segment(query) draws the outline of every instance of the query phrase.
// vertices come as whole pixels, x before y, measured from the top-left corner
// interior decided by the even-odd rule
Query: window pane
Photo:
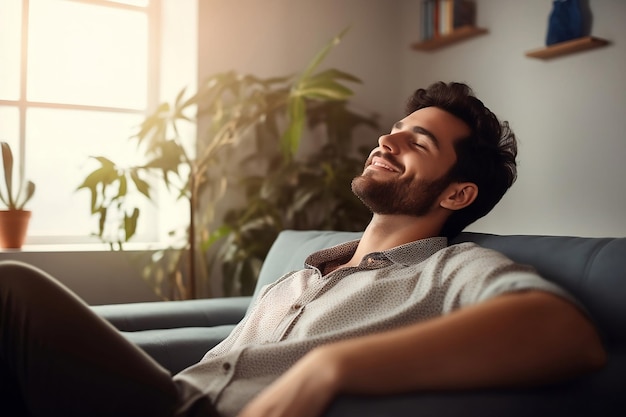
[[[0,141],[9,143],[13,152],[15,160],[18,160],[19,150],[19,116],[17,108],[0,106]]]
[[[97,219],[90,215],[90,196],[87,190],[75,191],[87,174],[100,165],[89,156],[105,156],[120,164],[129,164],[136,156],[136,142],[128,139],[143,119],[142,115],[135,115],[72,110],[30,109],[27,113],[26,148],[27,162],[27,177],[37,184],[37,190],[29,208],[33,211],[29,235],[35,236],[86,236],[97,230]],[[140,208],[142,213],[136,240],[153,240],[156,235],[154,206],[139,197],[138,202],[145,205]],[[54,243],[29,241],[29,243]]]
[[[28,100],[39,101],[143,109],[147,107],[147,14],[141,12],[61,0],[31,0],[30,12],[31,24],[28,76]]]
[[[21,15],[21,1],[16,0],[12,1],[0,1],[0,99],[15,100],[19,99],[20,69]]]

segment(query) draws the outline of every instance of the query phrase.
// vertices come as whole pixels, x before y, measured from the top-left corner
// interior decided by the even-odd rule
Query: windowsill
[[[143,279],[143,269],[151,257],[150,249],[163,248],[165,244],[149,243],[136,243],[127,245],[123,251],[111,251],[107,245],[96,242],[92,243],[86,242],[81,244],[71,243],[47,244],[29,244],[20,249],[0,250],[0,261],[20,262],[34,267],[46,272],[75,293],[87,303],[91,305],[116,304],[131,302],[156,301],[160,299],[155,293],[150,283]]]
[[[20,249],[0,249],[0,253],[8,254],[13,253],[68,253],[91,252],[108,252],[112,251],[109,245],[101,243],[78,243],[74,244],[29,244],[25,245]],[[123,252],[137,252],[161,250],[169,248],[166,244],[157,242],[150,243],[143,242],[139,243],[127,243],[123,245]],[[115,251],[120,251],[116,249]]]

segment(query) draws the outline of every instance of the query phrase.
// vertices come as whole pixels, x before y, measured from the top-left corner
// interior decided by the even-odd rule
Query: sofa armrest
[[[229,335],[236,325],[222,325],[210,327],[189,327],[126,332],[120,332],[124,337],[141,348],[160,364],[174,374],[200,361],[205,354]]]
[[[176,301],[165,301],[92,306],[92,310],[115,326],[118,330],[127,332],[157,329],[166,329],[184,327],[209,327],[236,324],[243,318],[251,301],[251,297],[233,297],[231,298],[222,298]]]

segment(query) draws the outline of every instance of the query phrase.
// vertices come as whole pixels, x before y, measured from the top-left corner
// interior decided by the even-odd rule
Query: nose
[[[401,145],[402,141],[401,140],[404,136],[403,132],[397,132],[395,133],[391,133],[380,136],[378,141],[379,147],[392,154],[396,154],[400,152]]]

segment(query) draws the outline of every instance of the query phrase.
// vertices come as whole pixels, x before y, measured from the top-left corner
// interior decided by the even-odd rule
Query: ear
[[[451,210],[459,210],[468,206],[474,202],[478,194],[478,188],[476,184],[470,182],[456,183],[451,184],[444,192],[441,199],[440,204],[441,207]]]

